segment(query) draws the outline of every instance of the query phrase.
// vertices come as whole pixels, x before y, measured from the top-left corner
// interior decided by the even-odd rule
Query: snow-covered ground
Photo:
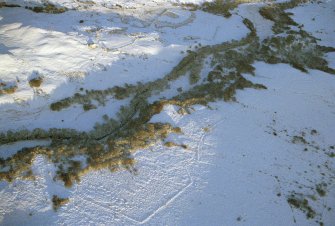
[[[70,188],[65,188],[61,182],[53,180],[55,168],[44,156],[37,156],[33,164],[34,180],[16,180],[11,183],[0,181],[0,225],[284,225],[335,225],[335,157],[331,157],[335,147],[335,75],[311,69],[304,73],[286,64],[267,64],[263,62],[254,62],[255,76],[244,74],[252,82],[266,85],[266,90],[245,89],[237,91],[236,102],[213,101],[209,106],[195,105],[189,114],[180,114],[176,106],[166,105],[161,113],[152,117],[151,122],[166,122],[181,129],[183,134],[170,134],[167,140],[187,145],[187,149],[178,146],[168,148],[160,140],[154,146],[134,152],[136,172],[102,170],[90,172]],[[249,31],[243,23],[243,18],[248,18],[255,26],[261,40],[272,34],[271,28],[273,22],[265,19],[257,13],[261,4],[242,4],[227,18],[197,10],[189,10],[177,4],[186,2],[199,3],[203,1],[96,1],[88,7],[81,1],[53,1],[60,5],[76,9],[60,14],[35,13],[23,8],[0,7],[0,82],[17,88],[14,93],[0,95],[0,131],[42,128],[71,128],[82,131],[90,131],[97,122],[103,122],[102,115],[115,116],[120,106],[126,104],[128,100],[116,100],[110,96],[105,104],[85,112],[80,105],[74,105],[61,111],[50,111],[50,104],[84,90],[99,89],[151,81],[164,76],[186,56],[187,50],[196,50],[199,46],[213,45],[245,37]],[[319,44],[335,47],[335,1],[323,1],[319,3],[309,3],[289,10],[293,19],[319,40]],[[23,141],[0,146],[0,157],[7,158],[21,148],[50,144],[48,140],[35,141]],[[51,199],[53,195],[69,198],[69,202],[54,212]],[[288,201],[292,195],[303,200],[308,200],[308,204],[297,208]],[[176,81],[175,87],[189,88],[188,78],[183,77]],[[32,87],[28,82],[35,77],[42,77],[44,82],[38,87]],[[335,52],[326,55],[330,67],[335,68]],[[10,0],[15,4],[30,5],[38,1]],[[305,217],[309,206],[315,213],[314,218]]]

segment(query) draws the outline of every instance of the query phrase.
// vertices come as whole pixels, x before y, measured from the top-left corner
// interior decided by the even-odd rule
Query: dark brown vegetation
[[[5,2],[0,2],[0,8],[7,7],[12,8],[16,7],[20,7],[20,5],[14,4],[9,4]]]
[[[30,7],[26,6],[25,8],[31,10],[36,13],[43,13],[58,14],[66,12],[68,9],[64,7],[58,7],[53,4],[49,3],[48,3],[41,6]]]
[[[316,215],[316,213],[309,204],[309,203],[307,199],[302,197],[298,197],[298,196],[294,194],[289,197],[288,197],[287,201],[291,206],[292,207],[296,208],[304,212],[305,213],[307,218],[309,219],[313,219]]]

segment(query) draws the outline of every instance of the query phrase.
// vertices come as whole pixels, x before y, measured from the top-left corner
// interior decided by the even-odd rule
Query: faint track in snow
[[[102,203],[101,201],[97,201],[90,197],[86,196],[85,197],[79,196],[75,198],[78,200],[78,198],[80,203],[87,203],[87,206],[91,206],[91,205],[108,213],[113,215],[117,215],[133,223],[140,225],[144,224],[148,222],[160,212],[167,208],[167,207],[181,195],[190,187],[193,185],[193,180],[188,169],[185,169],[187,173],[188,177],[188,183],[186,184],[181,188],[174,194],[160,205],[145,216],[141,219],[139,220],[122,213],[122,208],[120,209],[113,209],[113,207],[112,203],[106,203],[108,202]]]
[[[167,27],[175,29],[185,26],[193,22],[196,18],[196,14],[193,12],[191,12],[190,16],[188,18],[181,22],[175,23],[164,21],[158,21],[158,18],[154,23],[156,28],[163,28]]]
[[[202,161],[201,158],[201,153],[203,148],[204,142],[204,140],[208,134],[204,131],[203,131],[201,136],[197,144],[196,153],[196,159],[195,159],[198,163],[207,164],[207,165],[210,163]],[[220,119],[220,120],[213,124],[211,128],[213,129],[223,122],[223,119]]]
[[[189,178],[189,182],[182,188],[178,191],[170,198],[166,201],[150,214],[143,219],[144,220],[139,221],[126,215],[122,214],[125,218],[135,223],[140,224],[144,224],[148,222],[149,221],[161,211],[162,211],[165,209],[174,201],[181,195],[190,187],[193,185],[193,180],[190,174],[188,169],[186,168],[187,173]]]

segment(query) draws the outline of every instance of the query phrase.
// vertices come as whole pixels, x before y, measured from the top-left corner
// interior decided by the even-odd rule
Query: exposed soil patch
[[[18,87],[17,87],[16,83],[12,82],[1,82],[0,80],[0,95],[7,94],[11,94],[15,93]]]
[[[34,78],[30,80],[29,79],[29,83],[30,87],[35,88],[41,87],[39,86],[41,85],[43,81],[43,77],[37,77],[35,78]]]
[[[61,198],[55,195],[53,195],[52,202],[53,203],[53,207],[54,211],[56,211],[62,206],[68,203],[69,202],[69,198]]]

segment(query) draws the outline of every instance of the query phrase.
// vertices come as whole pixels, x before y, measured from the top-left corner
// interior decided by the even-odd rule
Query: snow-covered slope
[[[327,50],[335,47],[335,31],[333,26],[335,1],[302,4],[287,10],[296,25],[285,19],[286,14],[272,21],[258,13],[263,4],[250,3],[232,7],[232,16],[227,18],[219,14],[215,15],[180,3],[200,4],[204,1],[77,1],[49,1],[57,6],[73,9],[60,14],[36,13],[23,7],[0,7],[0,161],[0,177],[15,168],[16,164],[32,164],[33,180],[25,180],[18,176],[12,182],[0,181],[0,225],[7,225],[330,225],[335,225],[335,136],[332,130],[335,126],[335,78],[331,70],[335,65],[335,53]],[[132,96],[122,97],[107,94],[101,99],[94,97],[88,103],[85,96],[93,90],[107,90],[112,87],[135,87],[155,81],[156,86],[163,84],[167,76],[193,53],[197,56],[212,50],[204,59],[204,64],[197,62],[188,70],[187,66],[181,67],[184,73],[178,77],[169,77],[167,85],[162,88],[155,87],[144,99],[150,103],[173,101],[165,104],[144,125],[165,123],[181,130],[181,133],[169,133],[164,137],[129,153],[136,162],[133,166],[126,165],[116,172],[111,172],[112,167],[103,167],[83,173],[78,181],[68,188],[56,176],[62,161],[78,161],[87,164],[86,153],[55,160],[56,149],[52,149],[58,140],[51,136],[40,139],[21,139],[17,142],[7,142],[2,133],[37,129],[63,128],[86,132],[98,130],[95,123],[104,123],[107,118],[122,118],[122,106],[132,105]],[[256,48],[252,43],[264,44],[268,37],[289,37],[289,32],[276,34],[273,30],[277,20],[283,21],[290,23],[288,31],[300,31],[306,39],[311,38],[303,32],[320,39],[306,47],[304,43],[295,51],[280,55],[280,62],[273,63],[259,51],[236,69],[249,83],[265,85],[266,89],[250,89],[260,87],[238,85],[230,100],[215,98],[189,105],[178,103],[174,97],[178,94],[180,99],[190,96],[189,102],[199,97],[188,91],[207,83],[207,75],[213,72],[222,59],[222,74],[235,71],[228,58],[219,58],[220,53],[232,54],[223,43],[235,43],[241,52]],[[4,161],[17,153],[36,146],[52,148],[50,154],[39,153],[31,159],[10,163]],[[51,104],[76,96],[80,97],[61,109],[53,110]],[[5,3],[32,7],[46,2],[10,0]],[[68,199],[67,203],[54,210],[52,200],[53,195]],[[303,51],[314,54],[314,48],[318,48],[313,62],[321,62],[315,66]],[[192,83],[192,73],[201,65],[198,79]],[[209,81],[214,91],[220,77]],[[298,51],[305,62],[295,58]],[[246,37],[247,46],[238,43]],[[145,91],[134,93],[134,99]],[[245,57],[233,58],[235,62]],[[132,117],[140,117],[139,111]],[[280,48],[273,44],[272,49]]]
[[[80,1],[72,0],[16,0],[5,0],[4,2],[10,4],[14,4],[26,6],[33,6],[47,4],[53,4],[58,6],[70,8],[71,9],[80,7],[94,6],[112,8],[116,7],[119,8],[132,8],[147,7],[167,5],[176,4],[195,4],[199,5],[205,2],[212,2],[212,0],[152,0],[154,1],[135,0],[131,1],[127,0],[96,0],[92,1],[88,0],[78,0]]]

